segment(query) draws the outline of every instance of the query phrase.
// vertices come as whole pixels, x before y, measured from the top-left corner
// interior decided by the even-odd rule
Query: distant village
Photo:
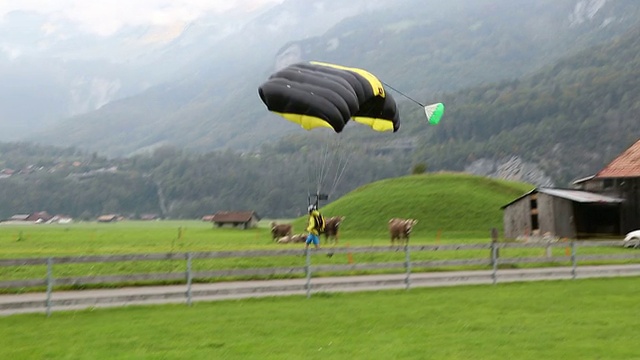
[[[69,224],[75,222],[72,217],[64,215],[51,215],[45,211],[41,211],[28,214],[16,214],[7,219],[0,219],[0,224]],[[159,214],[143,214],[138,217],[131,216],[127,217],[116,214],[106,214],[97,217],[94,221],[101,223],[111,223],[126,220],[136,220],[151,221],[160,220],[161,218]]]
[[[16,214],[7,219],[0,219],[0,224],[67,224],[78,221],[67,215],[52,215],[45,211],[38,211],[38,212],[22,214]],[[4,168],[0,170],[0,180],[18,176],[24,176],[36,173],[52,173],[64,170],[70,168],[80,169],[84,164],[78,161],[73,162],[63,162],[49,166],[43,166],[29,165],[19,169]],[[104,214],[95,218],[94,221],[104,223],[118,222],[124,220],[158,220],[162,217],[158,214],[143,214],[139,216],[124,216],[117,214]],[[106,173],[118,173],[118,166],[110,166],[83,172],[71,173],[66,177],[80,180]]]
[[[84,164],[78,161],[69,163],[63,162],[48,166],[43,166],[29,165],[19,169],[4,168],[0,170],[0,179],[5,179],[13,177],[11,176],[28,175],[40,172],[52,173],[62,171],[66,169],[80,169]],[[74,172],[70,173],[67,177],[74,178],[86,178],[105,173],[118,173],[118,166],[110,166],[108,167],[100,168],[78,173]]]

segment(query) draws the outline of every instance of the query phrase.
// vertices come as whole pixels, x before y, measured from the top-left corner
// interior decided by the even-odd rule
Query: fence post
[[[491,252],[492,272],[492,282],[494,286],[497,282],[497,276],[498,262],[497,249],[496,242],[491,241]]]
[[[51,309],[52,303],[51,299],[52,295],[53,283],[53,277],[52,270],[53,262],[53,258],[49,257],[48,259],[47,257],[47,272],[46,281],[47,285],[46,302],[46,316],[49,317],[51,313]]]
[[[186,297],[187,295],[187,305],[190,306],[192,305],[192,253],[188,251],[187,256],[187,270],[186,274],[187,286]]]
[[[576,249],[576,244],[575,240],[572,240],[571,245],[571,251],[572,271],[572,279],[576,279],[577,262]]]
[[[546,241],[546,245],[545,252],[546,257],[549,259],[553,257],[551,245],[551,240],[547,240],[549,241]]]
[[[305,254],[306,260],[305,264],[306,280],[305,288],[306,290],[306,297],[310,299],[311,291],[311,264],[309,247],[308,246],[305,250]]]
[[[405,266],[406,270],[405,285],[406,290],[410,289],[411,282],[410,280],[411,270],[410,249],[407,243],[405,246]]]

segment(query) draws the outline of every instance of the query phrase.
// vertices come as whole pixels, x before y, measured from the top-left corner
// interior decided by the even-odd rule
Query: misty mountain
[[[438,1],[403,0],[394,2],[386,8],[377,8],[369,2],[313,1],[288,1],[267,11],[189,63],[181,79],[153,87],[139,95],[109,103],[96,111],[68,119],[29,138],[43,143],[72,145],[110,155],[127,155],[166,144],[201,151],[223,148],[252,149],[264,142],[298,130],[297,126],[268,113],[256,94],[257,87],[277,68],[295,61],[313,59],[366,68],[394,87],[427,102],[437,100],[438,94],[470,86],[523,76],[561,57],[622,34],[637,22],[640,5],[632,0],[616,1],[543,0],[520,2],[505,0],[481,1],[452,0],[444,4]],[[316,22],[332,12],[344,14],[345,19],[324,29]],[[365,3],[372,6],[351,17]]]
[[[14,140],[23,138],[42,128],[57,128],[59,120],[93,111],[108,103],[136,95],[154,86],[189,79],[197,86],[203,77],[214,83],[225,81],[216,77],[226,75],[228,66],[251,67],[252,61],[262,58],[252,55],[272,48],[267,58],[293,34],[298,39],[325,31],[339,20],[375,6],[379,1],[353,1],[346,5],[341,5],[339,12],[335,14],[335,1],[317,1],[313,3],[287,1],[274,12],[267,10],[253,11],[239,9],[221,14],[210,14],[193,22],[148,26],[129,26],[107,36],[88,33],[71,22],[50,23],[46,17],[32,12],[18,11],[8,14],[0,24],[0,119],[0,140]]]

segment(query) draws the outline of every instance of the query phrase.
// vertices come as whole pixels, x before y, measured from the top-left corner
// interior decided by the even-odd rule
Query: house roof
[[[571,183],[574,185],[579,185],[583,183],[587,182],[591,180],[596,176],[594,175],[590,175],[592,176],[589,176],[575,180]]]
[[[253,211],[242,211],[238,212],[228,211],[221,211],[216,213],[212,216],[211,221],[224,223],[225,222],[246,222],[250,221],[254,217],[260,220],[260,217]]]
[[[610,178],[633,177],[640,177],[640,140],[635,142],[635,143],[596,174],[594,178]]]
[[[603,195],[591,192],[576,190],[550,188],[535,188],[500,208],[503,209],[525,197],[535,193],[542,193],[580,203],[606,203],[613,204],[622,203],[624,199],[617,198]]]

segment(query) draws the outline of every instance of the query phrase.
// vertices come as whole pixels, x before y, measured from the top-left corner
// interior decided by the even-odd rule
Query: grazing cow
[[[336,244],[338,243],[339,236],[339,228],[340,224],[344,221],[345,217],[343,216],[334,216],[326,219],[325,224],[325,232],[324,230],[325,243],[329,243],[329,240],[333,239],[333,243]]]
[[[400,245],[404,244],[408,246],[410,234],[414,225],[417,224],[417,220],[413,219],[403,219],[393,218],[389,220],[388,225],[390,233],[391,243],[392,246],[395,245],[395,241],[398,240],[398,244]]]
[[[286,236],[291,236],[293,231],[292,232],[293,228],[291,224],[277,224],[274,222],[271,223],[271,228],[272,240],[275,241],[280,238]]]

